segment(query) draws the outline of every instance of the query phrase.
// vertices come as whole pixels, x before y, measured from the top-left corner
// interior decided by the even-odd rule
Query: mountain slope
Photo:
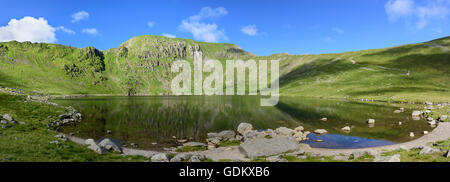
[[[299,55],[279,54],[268,56],[257,56],[247,52],[232,44],[222,44],[198,42],[190,39],[169,38],[158,36],[147,35],[134,37],[123,43],[119,47],[103,51],[90,47],[80,49],[56,44],[7,42],[0,43],[0,86],[20,88],[29,91],[36,91],[51,94],[105,94],[154,95],[170,93],[170,81],[176,74],[170,72],[170,64],[177,59],[182,59],[193,62],[193,51],[202,51],[205,57],[219,60],[223,62],[228,59],[262,59],[267,60],[280,59],[280,83],[282,95],[291,95],[342,98],[362,98],[367,99],[421,101],[427,100],[438,101],[450,101],[450,38],[448,37],[423,43],[400,46],[389,48],[331,54],[311,55]]]

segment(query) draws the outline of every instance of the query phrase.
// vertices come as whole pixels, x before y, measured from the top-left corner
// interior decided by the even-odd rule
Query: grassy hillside
[[[182,59],[192,62],[194,51],[202,51],[204,56],[222,61],[236,58],[245,59],[280,59],[280,90],[283,95],[293,95],[321,97],[407,101],[450,101],[450,52],[450,41],[449,37],[418,44],[406,45],[389,48],[332,54],[310,55],[297,55],[279,54],[261,57],[247,52],[232,44],[222,44],[198,42],[190,39],[169,38],[149,35],[136,37],[125,42],[116,48],[104,51],[100,51],[92,47],[82,48],[76,48],[54,44],[7,42],[0,43],[0,86],[20,88],[29,91],[34,91],[57,95],[62,94],[128,94],[132,95],[151,94],[156,95],[170,92],[170,82],[175,75],[169,71],[172,62],[178,59]]]

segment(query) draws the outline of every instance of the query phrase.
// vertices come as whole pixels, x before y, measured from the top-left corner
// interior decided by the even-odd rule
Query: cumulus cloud
[[[154,21],[149,21],[148,23],[147,21],[147,26],[151,28],[157,23]]]
[[[72,21],[73,23],[76,22],[80,21],[84,19],[87,19],[89,17],[89,13],[85,11],[80,11],[78,12],[77,12],[73,14],[72,15]]]
[[[176,38],[176,36],[171,34],[166,33],[162,33],[162,36],[170,38]]]
[[[390,0],[386,3],[385,8],[386,13],[388,16],[389,20],[394,22],[400,19],[403,19],[407,21],[414,21],[417,29],[422,29],[428,25],[432,21],[438,20],[445,21],[450,12],[450,0],[438,0],[420,1],[416,2],[413,0]]]
[[[183,20],[181,24],[178,28],[182,31],[185,31],[191,33],[195,39],[202,41],[209,42],[218,42],[221,40],[226,40],[227,38],[224,30],[219,30],[217,23],[207,23],[202,20],[209,18],[215,18],[223,16],[228,13],[226,9],[222,7],[220,7],[213,9],[210,7],[203,7],[198,14],[191,16],[187,19]]]
[[[12,41],[13,40],[24,42],[22,41],[39,42],[52,43],[57,41],[55,34],[55,32],[57,29],[49,25],[47,21],[43,18],[36,18],[27,16],[19,20],[15,19],[11,19],[8,24],[8,25],[0,27],[0,42]]]
[[[258,34],[258,30],[256,26],[254,25],[248,25],[246,26],[245,26],[241,28],[241,32],[245,34],[250,36],[254,36]]]
[[[82,31],[82,33],[94,35],[97,35],[99,33],[97,29],[95,28],[84,28]]]

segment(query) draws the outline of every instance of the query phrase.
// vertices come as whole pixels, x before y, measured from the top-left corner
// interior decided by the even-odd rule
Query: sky
[[[193,39],[199,41],[235,44],[245,50],[258,55],[269,55],[278,53],[307,54],[334,53],[387,47],[422,42],[450,35],[450,0],[300,0],[144,0],[88,0],[2,0],[0,11],[0,42],[15,40],[24,41],[54,43],[78,47],[93,46],[101,50],[118,47],[122,43],[134,36],[145,35],[157,35],[171,37]]]

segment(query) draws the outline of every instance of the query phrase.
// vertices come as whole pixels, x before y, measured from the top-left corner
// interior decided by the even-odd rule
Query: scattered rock
[[[441,150],[430,147],[426,146],[418,153],[422,155],[427,154],[432,154],[437,152],[441,152],[439,151]]]
[[[247,123],[241,123],[238,125],[237,132],[242,135],[247,131],[251,131],[253,128],[253,126],[251,124]]]
[[[370,119],[366,120],[366,123],[369,124],[375,124],[375,119]]]
[[[295,130],[290,129],[285,127],[280,127],[276,129],[275,132],[276,134],[286,136],[291,136],[295,134]]]
[[[320,135],[326,134],[328,131],[324,129],[316,129],[315,131],[314,129],[314,133]]]
[[[413,111],[412,113],[412,117],[419,117],[421,114],[421,112],[419,111]]]
[[[11,122],[15,120],[8,114],[5,114],[2,116],[3,118],[4,119]]]
[[[8,121],[4,120],[1,120],[0,123],[3,124],[8,124]]]
[[[181,139],[176,141],[179,143],[186,143],[188,141],[185,139]]]
[[[395,154],[397,155],[389,156],[379,156],[379,155],[375,157],[374,162],[401,162],[400,156],[401,158],[400,154]]]
[[[410,132],[409,136],[411,137],[415,137],[415,134],[412,132]]]
[[[194,154],[190,157],[189,162],[201,162],[206,159],[206,156],[202,154]]]
[[[217,134],[217,137],[221,138],[223,140],[234,140],[234,139],[236,135],[236,133],[234,131],[230,130],[224,130],[226,131],[221,131],[221,132]]]
[[[137,148],[138,146],[138,144],[132,143],[130,143],[130,146],[134,148]]]
[[[157,154],[156,154],[151,157],[151,161],[154,162],[169,162],[169,158],[168,154],[164,153],[159,153]]]
[[[304,127],[303,126],[299,126],[294,129],[296,132],[303,132],[304,131]]]
[[[107,130],[107,134],[112,134],[112,131],[111,130]]]
[[[193,154],[189,153],[180,153],[176,155],[169,161],[172,162],[182,162],[187,161],[191,158]]]
[[[323,121],[327,121],[327,118],[322,118],[319,120]]]
[[[97,141],[97,142],[99,146],[104,148],[109,151],[112,150],[122,153],[122,146],[118,140],[116,140],[108,138],[101,138],[101,139]]]
[[[429,107],[428,105],[426,109],[429,110],[433,110],[435,108],[433,106],[429,105]]]
[[[350,132],[351,130],[352,129],[348,126],[346,126],[340,130],[342,130],[342,131],[346,132]]]
[[[402,108],[398,109],[402,112],[404,112],[404,108]]]
[[[426,120],[428,121],[430,121],[435,120],[431,117],[427,117]]]
[[[428,124],[431,125],[436,125],[437,124],[436,120],[431,120],[433,121],[429,121]]]
[[[449,117],[446,115],[442,115],[438,118],[442,121],[443,120],[445,120]]]
[[[398,126],[399,124],[401,127],[402,123],[403,122],[398,122]]]
[[[349,156],[345,155],[337,155],[339,156],[335,156],[334,155],[333,160],[340,161],[345,161],[349,159]]]
[[[188,146],[192,147],[205,146],[206,148],[207,145],[203,143],[199,142],[187,142],[189,143],[184,143],[183,146]]]
[[[449,158],[450,158],[450,150],[448,150],[444,155],[444,157]]]
[[[259,134],[258,132],[253,130],[248,130],[250,131],[245,131],[243,135],[243,140],[245,141],[256,138],[260,135]]]
[[[394,113],[401,113],[403,111],[399,110],[394,110]]]
[[[277,156],[271,156],[266,158],[267,161],[272,162],[288,162],[286,159],[279,155],[275,155]]]
[[[429,132],[427,131],[423,131],[424,136],[425,135],[429,134]]]
[[[294,137],[290,136],[276,136],[276,137],[269,139],[259,137],[247,140],[243,143],[240,146],[240,150],[247,156],[251,158],[259,157],[262,156],[268,156],[275,155],[287,152],[292,152],[297,151],[299,150],[299,146],[297,142]]]

